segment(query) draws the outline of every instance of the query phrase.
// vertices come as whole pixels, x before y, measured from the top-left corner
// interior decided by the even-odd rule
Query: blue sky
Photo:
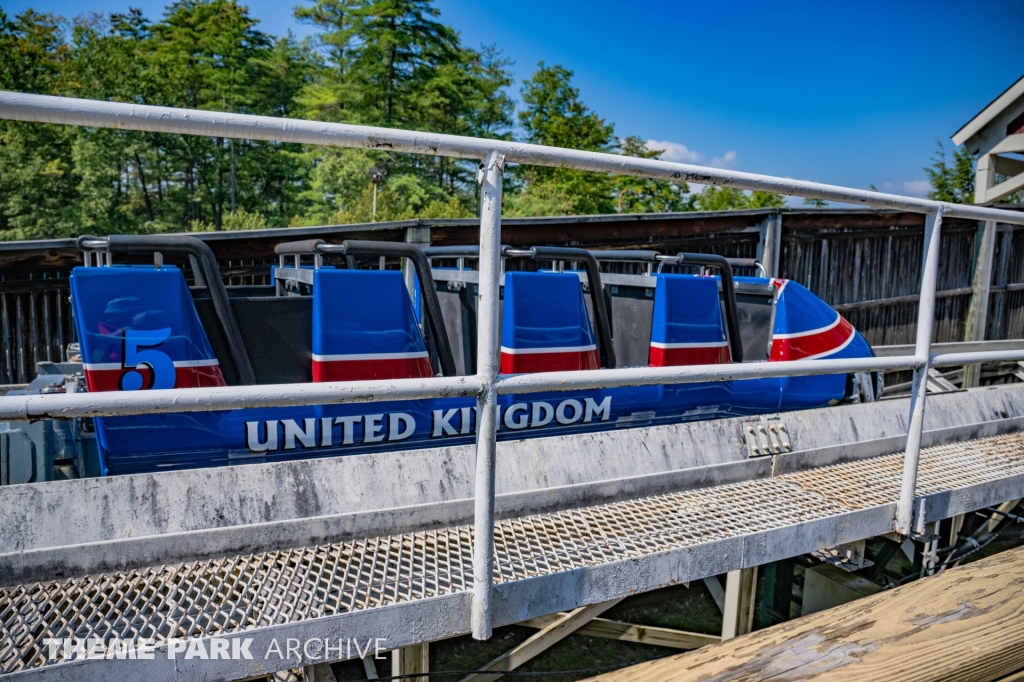
[[[1024,4],[1020,0],[979,3],[934,1],[786,2],[635,2],[536,0],[502,3],[463,0],[436,0],[444,21],[459,30],[466,45],[495,44],[513,61],[516,79],[528,78],[540,60],[572,69],[583,101],[616,126],[617,133],[656,141],[671,159],[866,188],[871,182],[882,190],[921,195],[927,190],[922,167],[929,163],[937,137],[948,145],[952,133],[1024,73]],[[128,4],[141,7],[152,19],[161,14],[164,2],[149,0],[50,0],[46,2],[18,0],[3,7],[11,15],[29,6],[69,16],[88,11],[123,11]],[[313,30],[292,20],[289,1],[253,0],[248,5],[267,32],[309,35]]]

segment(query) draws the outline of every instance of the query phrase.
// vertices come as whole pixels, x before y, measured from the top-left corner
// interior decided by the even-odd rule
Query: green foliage
[[[687,196],[689,188],[685,182],[669,183],[643,178],[622,175],[611,177],[616,204],[616,211],[620,213],[670,212],[692,210],[692,198]],[[630,136],[618,142],[618,149],[621,154],[640,158],[659,159],[664,150],[649,149],[643,140],[635,136]]]
[[[572,72],[559,65],[548,67],[541,61],[536,72],[522,87],[524,109],[518,113],[519,123],[529,143],[606,152],[613,151],[615,146],[614,129],[581,101],[578,89],[571,85]],[[508,213],[514,215],[610,213],[615,210],[614,190],[610,176],[571,169],[533,166],[522,166],[515,169],[512,178],[519,192],[509,192]]]
[[[303,209],[298,200],[308,172],[298,146],[202,137],[10,123],[0,124],[0,238],[12,239],[67,236],[88,232],[99,234],[180,231],[193,224],[221,227],[234,208],[284,223]],[[0,88],[119,101],[286,116],[296,112],[295,96],[312,76],[316,62],[311,50],[289,38],[275,40],[257,30],[246,9],[229,0],[184,0],[170,6],[162,20],[152,24],[137,10],[107,18],[75,19],[66,33],[64,21],[28,10],[13,21],[0,19]]]
[[[456,32],[438,21],[438,11],[426,0],[317,0],[311,6],[298,8],[296,16],[319,27],[325,60],[317,76],[296,96],[304,116],[316,119],[474,136],[508,138],[513,104],[505,89],[513,82],[507,70],[509,64],[494,47],[473,50],[462,45]],[[347,150],[326,152],[311,150],[307,154],[312,170],[309,189],[302,194],[309,208],[299,222],[369,222],[372,215],[372,192],[368,170],[376,166],[385,176],[378,195],[378,221],[419,216],[458,217],[474,215],[476,199],[475,164],[449,158]]]
[[[295,16],[319,28],[319,35],[301,42],[264,32],[239,0],[176,0],[156,19],[134,8],[122,14],[82,16],[71,21],[30,10],[11,18],[0,9],[0,89],[103,100],[362,124],[511,140],[516,105],[511,95],[510,63],[495,46],[467,47],[454,29],[442,22],[433,0],[306,0]],[[471,217],[479,210],[476,162],[376,150],[338,149],[254,141],[0,121],[0,239],[29,239],[94,234],[250,229],[269,226],[368,222],[374,218],[374,191],[369,171],[375,167],[384,179],[377,185],[376,220]],[[693,196],[686,184],[557,168],[511,167],[506,177],[506,215],[547,215],[654,212],[779,205],[776,195],[716,190]],[[640,137],[616,138],[613,125],[585,105],[568,69],[542,64],[522,86],[522,104],[516,120],[527,142],[658,159],[662,151],[648,148]]]
[[[193,221],[189,226],[189,231],[196,232],[202,231],[229,230],[245,230],[262,229],[268,227],[266,217],[259,213],[249,213],[244,208],[240,208],[234,213],[229,213],[224,215],[222,223],[219,228],[211,223],[205,223],[201,221]]]
[[[75,195],[77,182],[73,172],[72,150],[74,139],[73,131],[61,126],[2,121],[0,125],[0,229],[8,239],[26,239],[42,234],[50,226],[61,232],[70,231],[75,222],[73,211],[69,209]],[[51,92],[61,87],[61,66],[69,50],[61,23],[56,17],[29,10],[12,20],[0,9],[0,89],[33,92]]]
[[[781,207],[785,205],[785,198],[781,195],[763,191],[754,191],[749,194],[741,190],[725,186],[726,187],[707,186],[698,194],[694,197],[693,205],[696,210],[703,211],[710,211],[761,208],[772,207]]]
[[[937,149],[932,158],[932,166],[924,168],[933,189],[927,195],[929,199],[954,203],[970,204],[974,202],[974,188],[975,174],[973,157],[964,146],[954,151],[952,159],[948,158],[946,150],[941,140],[937,140]]]

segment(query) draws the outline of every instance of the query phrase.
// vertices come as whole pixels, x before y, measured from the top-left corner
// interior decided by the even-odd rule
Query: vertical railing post
[[[910,402],[910,412],[900,494],[896,510],[895,531],[902,535],[909,535],[912,529],[921,440],[923,427],[927,381],[934,314],[941,232],[941,211],[927,214],[925,223],[921,286],[915,351],[915,355],[923,364],[914,373]]]
[[[484,387],[478,401],[476,438],[475,507],[473,567],[474,574],[471,622],[473,638],[481,640],[490,638],[492,631],[491,598],[494,563],[494,514],[497,413],[497,394],[494,386],[499,370],[499,314],[502,181],[504,156],[493,151],[480,166],[481,198],[481,214],[479,268],[479,285],[477,303],[478,334],[477,351],[477,375]]]

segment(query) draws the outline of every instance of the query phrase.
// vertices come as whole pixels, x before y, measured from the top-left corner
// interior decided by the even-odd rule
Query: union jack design
[[[786,280],[777,279],[773,281],[777,288],[776,318],[769,361],[809,360],[825,358],[839,353],[852,343],[857,336],[853,326],[837,312],[829,307],[821,304],[820,300],[799,284]]]

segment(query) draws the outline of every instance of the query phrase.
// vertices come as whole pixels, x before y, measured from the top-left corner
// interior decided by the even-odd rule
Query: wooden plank
[[[652,626],[637,625],[601,618],[595,618],[574,633],[579,635],[687,650],[691,650],[719,642],[721,638],[717,636]],[[519,625],[540,629],[549,626],[566,614],[551,614],[519,623]]]
[[[557,619],[508,652],[490,662],[479,670],[494,671],[494,673],[475,673],[463,678],[461,682],[492,682],[501,678],[504,672],[514,670],[576,631],[605,611],[621,601],[621,598],[578,608],[568,613],[560,614]]]
[[[977,243],[974,272],[972,278],[972,292],[964,334],[964,341],[984,341],[987,324],[995,241],[997,226],[996,221],[981,221],[976,237]],[[980,384],[980,365],[969,365],[964,367],[963,388],[974,388]]]
[[[911,303],[917,303],[920,298],[919,293],[901,296],[879,299],[875,299],[838,304],[831,306],[836,310],[840,312]],[[937,291],[936,296],[937,299],[971,295],[974,290],[970,287],[960,287],[960,288]]]
[[[725,607],[723,611],[722,640],[726,640],[748,633],[752,631],[757,577],[757,566],[730,572],[727,576],[725,595]]]
[[[697,680],[708,682],[778,680],[802,680],[855,682],[883,680],[926,682],[955,679],[962,682],[986,682],[1003,679],[1024,669],[1024,629],[1019,626],[1024,613],[1024,548],[1019,548],[884,592],[689,653],[664,658],[592,678],[596,682],[677,682]]]
[[[725,591],[720,582],[716,576],[712,576],[703,578],[703,581],[720,611],[724,613],[725,605]]]
[[[392,676],[416,675],[429,672],[429,643],[425,642],[392,650]],[[405,678],[411,682],[426,682],[430,677],[424,676]]]

